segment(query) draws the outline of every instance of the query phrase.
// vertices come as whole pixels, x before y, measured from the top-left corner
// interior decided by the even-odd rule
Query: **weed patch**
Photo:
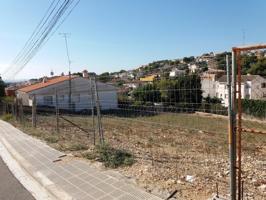
[[[2,116],[1,119],[8,122],[12,120],[13,118],[12,114],[6,114]]]
[[[47,136],[49,137],[45,137],[45,141],[49,143],[57,143],[59,140],[58,136]]]
[[[101,162],[103,162],[106,167],[115,168],[122,166],[129,166],[133,164],[134,162],[134,160],[133,155],[128,152],[124,150],[116,149],[106,144],[104,145],[100,145],[96,146],[96,153],[98,154],[100,163]]]

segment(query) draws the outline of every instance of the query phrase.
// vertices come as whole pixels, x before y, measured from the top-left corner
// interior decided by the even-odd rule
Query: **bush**
[[[116,149],[106,144],[104,145],[100,145],[96,146],[96,153],[97,153],[99,157],[99,161],[104,163],[105,167],[118,168],[116,167],[125,166],[129,166],[133,164],[134,162],[134,160],[133,155],[128,152],[124,150]]]
[[[257,100],[243,99],[242,102],[242,110],[245,114],[260,118],[265,118],[266,116],[266,101],[264,100]]]
[[[9,121],[13,119],[13,118],[12,114],[6,114],[2,116],[1,119],[8,122]]]
[[[45,141],[51,143],[57,143],[59,140],[58,136],[49,136],[45,138]]]
[[[87,150],[88,148],[86,145],[77,143],[73,143],[75,144],[71,144],[68,148],[67,146],[67,150],[72,151],[76,151]]]

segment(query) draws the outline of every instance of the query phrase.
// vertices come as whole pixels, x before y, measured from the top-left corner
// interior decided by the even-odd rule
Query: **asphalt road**
[[[0,200],[34,200],[34,198],[32,196],[20,183],[13,175],[0,157]]]

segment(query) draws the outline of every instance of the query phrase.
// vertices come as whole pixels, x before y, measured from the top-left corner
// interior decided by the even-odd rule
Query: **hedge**
[[[260,118],[266,118],[266,100],[257,100],[243,99],[242,102],[242,110],[245,114]]]

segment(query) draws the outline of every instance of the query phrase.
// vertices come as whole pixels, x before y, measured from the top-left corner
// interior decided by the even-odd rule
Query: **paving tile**
[[[110,170],[106,171],[100,170],[81,160],[71,160],[66,163],[55,163],[52,161],[65,154],[50,147],[44,143],[23,133],[7,123],[3,123],[0,119],[0,137],[3,137],[7,140],[17,149],[18,153],[28,161],[32,167],[28,170],[32,170],[32,173],[39,171],[48,178],[56,185],[73,197],[78,200],[110,200],[114,199],[127,200],[131,200],[160,199],[126,182],[123,176],[118,172]]]
[[[83,198],[87,196],[88,194],[84,192],[80,191],[76,192],[78,193],[73,194],[73,197],[78,200]]]
[[[93,193],[89,194],[96,199],[98,199],[106,195],[106,193],[105,192],[98,189],[95,189]]]
[[[125,194],[123,195],[117,199],[121,200],[141,200],[131,195]]]
[[[110,195],[115,198],[116,198],[120,197],[123,193],[121,190],[117,189],[116,189],[109,194]]]
[[[117,180],[111,177],[112,178],[109,178],[103,181],[106,183],[111,185],[117,182]]]
[[[96,189],[98,189],[92,185],[88,183],[86,183],[81,185],[80,184],[79,189],[81,189],[83,191],[87,192],[89,194],[93,193],[95,190]]]
[[[86,177],[85,175],[83,179],[87,182],[93,185],[95,185],[101,182],[101,180],[92,176],[87,174]]]
[[[109,178],[108,176],[100,172],[97,172],[95,169],[95,172],[91,174],[92,176],[101,180],[102,181],[103,181]]]
[[[99,200],[113,200],[115,199],[111,196],[109,195],[105,195],[107,196],[103,196],[102,198],[99,198]]]
[[[69,179],[73,177],[74,175],[69,172],[70,171],[65,170],[61,167],[60,169],[59,167],[60,171],[58,172],[57,172],[60,176],[66,179]]]
[[[94,186],[106,192],[107,193],[109,193],[115,190],[116,189],[109,184],[102,182]]]
[[[76,175],[80,175],[81,174],[85,172],[79,169],[80,168],[75,167],[68,163],[65,164],[61,166],[63,167],[63,168],[71,173]]]
[[[72,177],[72,178],[66,180],[68,181],[74,185],[78,187],[81,185],[85,184],[85,181],[81,179],[76,177]]]
[[[80,200],[95,200],[95,198],[89,195],[85,196],[84,197],[79,199]]]

